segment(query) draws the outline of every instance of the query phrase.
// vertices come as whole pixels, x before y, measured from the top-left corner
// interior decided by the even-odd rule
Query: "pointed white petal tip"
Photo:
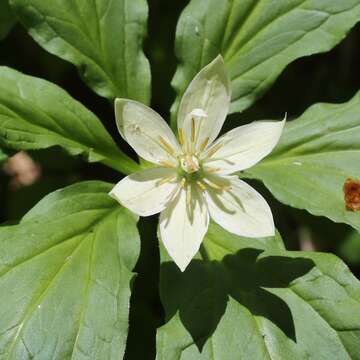
[[[178,113],[178,128],[184,128],[186,134],[186,127],[192,122],[187,120],[196,112],[195,116],[200,117],[203,121],[199,135],[198,143],[201,144],[204,140],[208,138],[208,142],[212,143],[219,134],[229,110],[231,99],[231,86],[230,81],[222,56],[220,55],[213,60],[199,71],[189,84],[181,100]]]
[[[193,215],[190,219],[187,207],[187,194],[185,190],[181,190],[178,194],[162,212],[160,216],[160,237],[169,255],[173,260],[182,272],[184,271],[198,251],[208,228],[209,222],[209,215],[203,199],[199,197],[196,200],[193,209]]]
[[[259,162],[273,151],[277,145],[282,135],[287,118],[286,115],[282,121],[256,121],[233,129],[226,133],[211,145],[206,154],[208,165],[212,167],[221,169],[221,174],[226,175],[250,168]]]
[[[114,188],[113,186],[113,189],[108,193],[108,197],[109,196],[116,201],[117,201],[122,207],[123,205],[118,197],[117,197],[115,192],[114,191],[115,186]]]
[[[225,65],[224,59],[221,54],[219,54],[209,63],[211,64],[218,63],[222,63],[220,64]]]
[[[273,236],[275,232],[273,217],[269,206],[264,198],[259,193],[246,183],[239,179],[231,179],[231,189],[222,193],[214,193],[210,191],[206,193],[207,202],[211,218],[222,227],[226,230],[236,235],[251,238],[266,237]]]
[[[181,263],[176,263],[178,262],[174,261],[178,267],[181,272],[184,272],[190,263],[192,259],[191,258]]]
[[[113,188],[109,193],[108,191],[108,196],[109,196],[114,199],[116,200],[115,195],[114,197]]]
[[[165,231],[167,230],[160,225],[160,237],[169,255],[181,272],[184,272],[199,249],[193,248],[191,253],[186,254],[184,250],[177,248],[177,244],[173,243],[179,240],[174,237],[169,240],[169,234]],[[200,244],[199,247],[200,249]]]
[[[187,268],[191,262],[193,258],[199,250],[200,245],[198,249],[193,249],[194,253],[188,254],[182,254],[177,251],[171,251],[168,247],[167,249],[168,253],[174,262],[181,272],[184,272]]]

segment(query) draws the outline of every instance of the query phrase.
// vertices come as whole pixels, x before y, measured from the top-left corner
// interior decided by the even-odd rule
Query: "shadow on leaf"
[[[280,256],[270,256],[258,259],[262,250],[247,248],[239,251],[235,254],[225,256],[221,262],[215,261],[209,261],[193,260],[185,272],[181,273],[173,262],[163,263],[161,267],[161,298],[166,311],[166,317],[168,321],[178,311],[183,324],[192,337],[200,351],[208,339],[214,332],[225,311],[229,296],[248,309],[253,316],[261,316],[271,321],[288,337],[296,341],[295,329],[292,314],[287,304],[280,298],[265,289],[268,288],[286,288],[294,280],[306,274],[315,265],[311,260],[302,258],[292,258]]]

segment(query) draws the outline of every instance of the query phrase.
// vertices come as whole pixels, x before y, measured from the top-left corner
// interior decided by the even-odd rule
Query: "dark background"
[[[289,65],[266,95],[250,108],[241,114],[231,115],[226,126],[234,127],[241,123],[259,119],[280,119],[286,111],[291,119],[296,117],[314,103],[323,102],[341,103],[349,100],[360,88],[360,25],[357,25],[339,45],[329,52],[300,59]],[[58,84],[95,113],[111,133],[123,150],[128,151],[116,131],[112,106],[106,99],[101,98],[91,91],[80,79],[74,66],[46,52],[35,43],[20,25],[15,25],[7,38],[0,42],[0,65],[6,65],[28,74],[46,79]],[[47,193],[77,181],[95,179],[116,182],[120,180],[119,174],[99,164],[88,164],[81,160],[72,158],[60,149],[56,148],[44,151],[30,152],[30,156],[41,165],[42,171],[41,179],[31,186],[22,188],[15,191],[10,189],[10,177],[0,170],[0,222],[11,222],[17,220]],[[305,212],[279,204],[261,184],[253,183],[269,200],[274,211],[275,221],[283,237],[288,249],[313,249],[321,251],[333,252],[344,259],[356,276],[360,277],[360,235],[347,226],[333,223],[325,218],[311,216]],[[187,2],[180,0],[150,0],[149,31],[144,50],[150,61],[152,70],[152,107],[168,120],[169,110],[175,95],[169,83],[176,69],[176,60],[173,49],[176,23],[180,13]],[[138,275],[132,300],[131,325],[129,339],[128,358],[142,356],[136,345],[136,337],[141,336],[142,341],[154,345],[155,327],[163,323],[162,312],[157,290],[159,257],[157,248],[156,231],[156,217],[139,222],[143,240],[141,257],[137,266]]]

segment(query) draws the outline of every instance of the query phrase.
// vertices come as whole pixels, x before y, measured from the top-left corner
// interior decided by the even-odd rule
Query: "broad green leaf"
[[[315,215],[325,216],[336,222],[347,223],[360,231],[360,213],[347,210],[345,206],[343,190],[344,181],[348,178],[360,179],[360,92],[350,101],[341,105],[325,104],[318,104],[311,107],[299,118],[287,124],[279,145],[271,155],[254,167],[247,170],[244,175],[262,180],[277,199],[288,205],[306,210]]]
[[[166,313],[166,324],[158,330],[157,341],[157,359],[205,360],[212,359],[230,360],[235,359],[314,359],[325,360],[360,359],[360,283],[342,262],[334,256],[322,253],[290,252],[256,240],[238,238],[237,248],[234,240],[229,242],[229,235],[219,230],[205,238],[203,256],[193,261],[185,272],[181,273],[165,254],[162,254],[161,277],[161,297]]]
[[[12,28],[16,21],[14,16],[10,8],[8,0],[0,0],[0,41],[4,39],[8,34]]]
[[[148,9],[146,0],[53,0],[49,1],[39,0],[10,0],[13,9],[32,37],[44,48],[51,53],[76,65],[84,81],[96,92],[100,95],[112,99],[116,97],[130,98],[149,104],[150,96],[150,66],[142,50],[142,44],[145,35]]]
[[[232,83],[232,112],[242,111],[248,107],[269,88],[279,75],[289,63],[300,57],[329,50],[342,40],[346,34],[360,18],[360,0],[234,0],[192,0],[182,13],[177,27],[176,38],[176,52],[180,63],[172,83],[178,95],[173,111],[175,114],[181,97],[189,83],[198,71],[206,65],[220,53],[223,55]]]
[[[27,150],[32,149],[42,149],[57,145],[64,148],[73,155],[82,154],[86,156],[89,161],[100,161],[124,173],[130,173],[137,169],[138,165],[119,150],[97,117],[58,86],[44,80],[28,76],[6,67],[0,67],[0,145],[15,149]]]
[[[50,359],[54,360],[79,359],[119,360],[124,355],[128,324],[130,285],[134,275],[132,271],[138,258],[140,245],[136,223],[137,219],[108,196],[111,185],[106,183],[92,181],[77,184],[50,194],[31,210],[18,225],[0,227],[0,359]]]

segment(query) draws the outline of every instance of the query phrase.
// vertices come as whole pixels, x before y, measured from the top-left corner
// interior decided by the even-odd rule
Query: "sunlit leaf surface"
[[[180,98],[194,75],[220,53],[223,55],[232,83],[232,112],[242,111],[248,107],[269,88],[279,75],[289,63],[300,57],[330,50],[343,39],[346,34],[360,18],[360,0],[329,1],[317,0],[289,0],[285,1],[273,0],[192,0],[183,12],[177,26],[176,41],[176,52],[180,62],[172,83],[178,95],[177,100],[172,110],[176,112]]]
[[[0,227],[0,359],[82,359],[117,360],[124,355],[128,324],[130,289],[130,283],[133,277],[132,270],[138,258],[140,244],[136,224],[136,218],[110,198],[107,193],[112,189],[110,184],[95,181],[80,183],[50,194],[33,208],[18,225]]]
[[[48,51],[76,65],[84,81],[95,91],[99,94],[110,99],[117,97],[131,98],[146,103],[150,101],[150,68],[147,60],[142,50],[143,39],[146,32],[147,14],[148,10],[146,0],[54,0],[50,1],[38,0],[10,0],[14,11],[36,41]]]
[[[74,99],[66,92],[56,85],[44,80],[26,75],[6,67],[0,67],[0,144],[18,150],[42,149],[57,145],[64,148],[73,155],[81,154],[86,156],[89,161],[101,161],[125,173],[136,170],[137,164],[119,150],[110,136],[97,117],[80,103]]]

